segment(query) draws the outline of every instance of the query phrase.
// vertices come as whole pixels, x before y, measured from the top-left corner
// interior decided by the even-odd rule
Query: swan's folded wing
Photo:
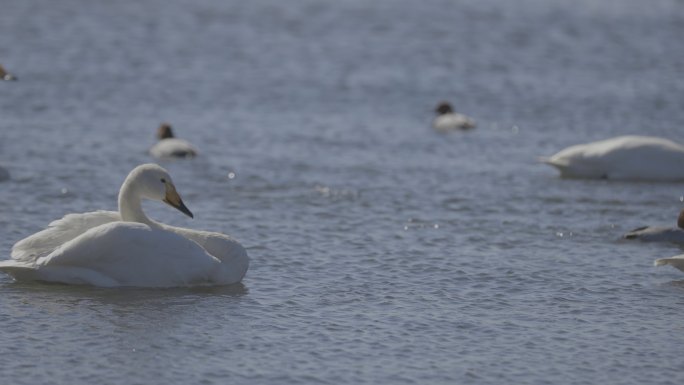
[[[164,229],[175,233],[196,243],[209,254],[221,261],[219,269],[215,270],[212,276],[212,282],[219,284],[230,284],[240,282],[245,275],[249,267],[249,258],[245,249],[238,241],[225,234],[215,232],[201,231],[171,226],[163,225]]]
[[[129,222],[114,222],[95,227],[62,245],[49,255],[38,260],[36,264],[44,276],[43,280],[107,286],[172,287],[210,283],[212,273],[220,263],[217,259],[207,253],[198,244],[175,233],[161,229],[153,228],[141,223]]]
[[[120,216],[117,212],[109,211],[96,211],[87,213],[73,214],[69,214],[58,220],[51,222],[46,229],[21,240],[14,245],[11,252],[11,258],[20,262],[33,263],[39,258],[46,256],[63,244],[75,238],[90,229],[109,222],[120,221]]]

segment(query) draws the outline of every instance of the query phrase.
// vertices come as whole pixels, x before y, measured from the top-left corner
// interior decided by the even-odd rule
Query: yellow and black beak
[[[166,184],[166,194],[163,200],[166,203],[182,212],[192,218],[194,217],[191,211],[186,207],[181,198],[172,184]]]

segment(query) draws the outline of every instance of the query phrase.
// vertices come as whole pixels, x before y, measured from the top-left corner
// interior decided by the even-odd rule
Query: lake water
[[[145,151],[153,144],[156,127],[165,120],[202,151],[196,160],[165,163],[195,220],[159,203],[145,204],[148,215],[168,224],[230,233],[247,247],[252,264],[241,286],[162,290],[114,289],[19,283],[0,275],[0,383],[7,384],[552,384],[684,384],[684,274],[670,267],[654,268],[653,260],[683,252],[673,245],[632,243],[619,240],[624,232],[644,224],[674,224],[684,198],[684,184],[563,180],[536,159],[570,145],[625,134],[656,135],[684,142],[684,3],[680,0],[463,0],[224,1],[216,0],[3,1],[0,14],[0,62],[20,80],[0,83],[0,165],[9,170],[13,179],[0,183],[0,259],[8,258],[13,244],[67,213],[116,208],[117,189],[130,169],[151,160]],[[441,136],[429,129],[435,104],[444,98],[479,121],[476,131]]]

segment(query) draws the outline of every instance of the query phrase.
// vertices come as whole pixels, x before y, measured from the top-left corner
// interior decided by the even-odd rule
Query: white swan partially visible
[[[646,242],[666,242],[684,245],[684,210],[682,210],[678,216],[677,227],[649,226],[641,227],[633,230],[624,235],[624,239],[634,239]]]
[[[670,265],[676,268],[681,271],[684,271],[684,254],[680,255],[678,255],[673,257],[667,258],[663,258],[655,260],[654,263],[655,266],[659,266]]]
[[[181,139],[175,138],[170,124],[166,123],[162,123],[158,129],[157,136],[159,140],[155,145],[151,147],[149,151],[151,155],[157,158],[192,158],[198,155],[198,150],[188,141]]]
[[[599,179],[622,180],[665,181],[684,181],[684,146],[667,139],[642,136],[621,136],[605,140],[584,144],[569,147],[542,161],[558,169],[562,177],[571,178],[588,178]]]
[[[0,262],[0,270],[19,280],[32,280],[111,287],[118,286],[161,287],[232,284],[241,281],[248,268],[249,259],[245,250],[239,242],[224,234],[169,226],[149,219],[142,210],[141,199],[161,200],[191,217],[191,213],[180,198],[167,171],[155,164],[146,164],[137,167],[130,172],[120,190],[118,199],[119,211],[100,211],[68,215],[51,223],[48,228],[18,242],[13,246],[10,260]]]
[[[455,113],[449,102],[442,102],[436,107],[435,111],[437,115],[433,121],[433,128],[438,131],[442,132],[446,132],[458,130],[468,130],[476,127],[475,121],[471,118],[463,114]]]

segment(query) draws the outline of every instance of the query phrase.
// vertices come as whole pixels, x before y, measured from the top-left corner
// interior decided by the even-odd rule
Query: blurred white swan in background
[[[146,164],[137,167],[130,172],[121,187],[118,198],[119,211],[98,211],[79,214],[70,214],[51,223],[47,228],[16,243],[12,249],[10,260],[0,262],[0,270],[19,280],[32,280],[111,287],[116,286],[160,287],[233,284],[241,281],[248,268],[249,259],[245,250],[239,242],[224,234],[169,226],[149,219],[142,210],[141,199],[161,200],[191,217],[191,213],[183,203],[167,171],[155,164]]]
[[[433,121],[433,128],[440,132],[446,132],[458,130],[468,130],[476,127],[475,121],[466,115],[455,113],[449,102],[442,102],[436,107],[435,111],[437,115]]]
[[[166,123],[162,123],[158,129],[157,136],[159,140],[155,145],[151,147],[149,151],[151,155],[157,158],[191,158],[197,156],[198,152],[196,148],[189,142],[183,139],[175,138],[170,124]]]
[[[684,210],[682,210],[678,216],[677,227],[649,226],[640,227],[631,231],[624,235],[624,239],[635,239],[646,242],[667,242],[684,245]]]
[[[643,136],[621,136],[605,140],[584,144],[574,145],[563,150],[548,158],[540,159],[545,163],[557,168],[560,172],[561,177],[570,178],[586,178],[616,180],[671,181],[684,181],[684,146],[667,139]]]
[[[663,258],[655,260],[654,263],[655,266],[659,266],[670,265],[676,268],[681,271],[684,271],[684,254],[680,255],[678,255],[673,257],[667,258]]]

